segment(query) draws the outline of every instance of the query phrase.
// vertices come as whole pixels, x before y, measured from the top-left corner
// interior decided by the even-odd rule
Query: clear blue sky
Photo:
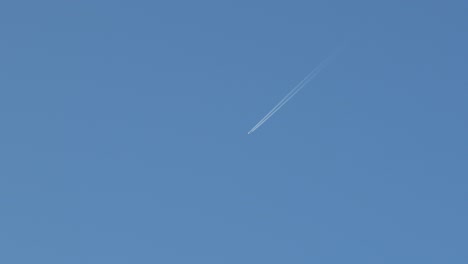
[[[0,263],[16,264],[151,263],[177,264],[300,263],[342,264],[413,263],[468,263],[468,118],[468,1],[256,1],[165,1],[2,1],[0,6]],[[247,131],[301,79],[345,40],[347,44],[341,56],[255,133],[247,136]]]

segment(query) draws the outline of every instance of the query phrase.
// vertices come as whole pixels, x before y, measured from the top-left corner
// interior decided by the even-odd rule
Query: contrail
[[[248,133],[249,135],[253,132],[258,128],[265,122],[275,113],[283,106],[307,84],[307,83],[318,75],[318,72],[313,72],[316,74],[314,74],[307,80],[302,84],[301,85],[296,87],[277,104],[269,113],[252,128]]]
[[[299,91],[311,80],[318,74],[317,70],[314,70],[302,81],[291,90],[276,106],[265,115],[265,117],[260,120],[248,133],[249,134],[253,132],[275,113],[278,110],[286,103]]]
[[[272,110],[261,120],[257,123],[258,124],[251,129],[255,129],[259,125],[273,113],[279,107],[286,101],[288,101],[290,97],[292,97],[298,89],[308,82],[308,79],[315,77],[312,75],[317,72],[317,69],[315,69],[310,73],[298,84],[278,103],[274,106]]]
[[[338,50],[330,56],[320,64],[311,72],[297,85],[271,110],[263,119],[258,122],[256,126],[254,126],[250,132],[252,132],[262,124],[273,114],[288,101],[300,90],[320,72],[320,70],[324,68],[337,54],[339,50]]]
[[[253,133],[257,129],[282,107],[308,83],[318,75],[322,69],[326,67],[339,53],[343,49],[341,48],[332,53],[327,59],[323,61],[314,69],[298,84],[278,103],[274,106],[272,110],[265,115],[248,133],[249,134]]]

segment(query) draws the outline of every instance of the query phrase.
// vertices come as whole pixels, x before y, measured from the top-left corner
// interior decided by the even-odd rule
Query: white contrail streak
[[[315,69],[310,73],[297,85],[278,103],[267,113],[265,117],[260,120],[252,129],[249,133],[256,129],[258,127],[275,112],[280,107],[293,96],[297,93],[295,92],[301,89],[300,88],[304,86],[309,80],[309,79],[314,78],[316,74],[315,75],[313,74],[317,72],[317,69]]]
[[[339,49],[336,51],[326,59],[322,62],[314,69],[297,85],[276,105],[247,133],[249,134],[253,133],[257,129],[264,123],[274,114],[281,108],[306,85],[318,75],[322,69],[326,67],[338,54],[342,50]]]
[[[249,134],[255,130],[260,126],[268,119],[287,102],[299,91],[311,80],[315,77],[318,73],[317,69],[315,69],[308,75],[297,85],[271,110],[266,114],[264,118],[257,123],[249,132]]]
[[[294,96],[311,80],[317,76],[319,72],[315,72],[315,74],[310,77],[310,79],[305,82],[300,86],[299,86],[295,89],[291,90],[290,94],[289,94],[283,98],[283,100],[279,103],[261,120],[247,133],[250,134],[260,127],[263,123],[264,123],[274,114],[288,102]]]
[[[317,67],[311,72],[297,85],[274,107],[273,108],[270,112],[251,129],[248,134],[252,133],[254,131],[270,118],[273,114],[277,111],[285,104],[296,94],[310,81],[317,76],[321,69],[325,67],[327,62],[331,60],[333,56],[331,56],[325,60]]]

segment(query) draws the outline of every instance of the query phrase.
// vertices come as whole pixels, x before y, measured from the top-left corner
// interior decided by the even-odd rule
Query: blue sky
[[[0,263],[205,263],[467,263],[468,116],[468,35],[467,1],[238,1],[7,1],[0,3],[0,249]],[[250,136],[246,133],[300,80],[344,41],[348,44],[339,57],[272,118]]]

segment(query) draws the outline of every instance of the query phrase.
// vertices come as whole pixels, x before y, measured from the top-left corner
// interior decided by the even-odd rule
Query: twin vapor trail
[[[329,65],[336,57],[342,49],[340,48],[333,53],[327,58],[323,61],[314,69],[298,84],[279,102],[247,133],[250,134],[256,130],[280,109],[293,97],[320,73],[322,69]]]

